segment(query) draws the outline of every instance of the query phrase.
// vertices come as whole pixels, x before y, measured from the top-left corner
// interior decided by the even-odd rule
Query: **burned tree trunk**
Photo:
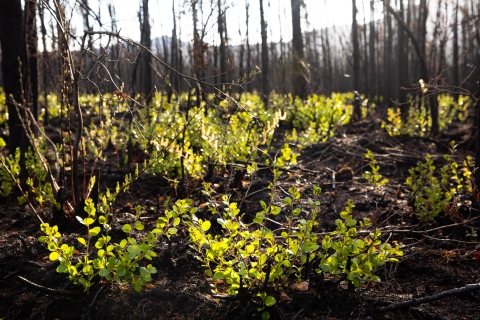
[[[260,0],[260,8],[261,28],[262,50],[262,74],[261,78],[262,82],[262,99],[265,106],[267,105],[269,92],[268,89],[268,71],[269,73],[268,64],[268,48],[266,24],[264,17],[263,0]]]
[[[370,82],[371,80],[370,87],[371,88],[370,95],[371,100],[375,96],[376,90],[376,72],[375,67],[376,63],[375,58],[376,57],[375,50],[375,38],[376,40],[375,31],[374,8],[374,0],[370,0],[370,25],[369,44],[369,48],[370,70]]]
[[[145,99],[147,106],[151,102],[153,95],[152,75],[151,56],[148,52],[142,51],[140,55],[141,65],[142,83],[140,89]],[[151,49],[151,27],[149,21],[149,0],[142,0],[142,19],[141,40],[141,44],[145,46],[146,48]]]
[[[397,86],[397,95],[401,104],[401,114],[403,119],[406,120],[408,116],[409,108],[409,104],[404,104],[407,98],[406,91],[401,88],[407,86],[407,70],[408,60],[407,62],[408,57],[406,51],[407,43],[405,35],[405,31],[400,27],[398,27],[398,60],[399,86]],[[398,1],[400,5],[399,18],[405,21],[405,16],[404,9],[403,0]]]
[[[37,49],[38,41],[36,23],[36,2],[32,1],[25,1],[25,20],[24,25],[25,43],[27,47],[27,61],[28,75],[27,79],[24,79],[27,93],[27,103],[30,107],[35,119],[38,119],[39,112],[38,103],[38,54]]]
[[[292,20],[293,37],[292,41],[293,51],[293,95],[305,99],[307,95],[308,90],[307,86],[307,82],[305,78],[305,72],[306,72],[303,61],[304,57],[304,47],[302,34],[301,27],[300,10],[301,0],[291,0]]]
[[[224,12],[222,9],[222,1],[218,0],[218,31],[220,39],[219,57],[220,61],[220,80],[222,84],[226,84],[227,61],[227,56],[225,40],[225,29]]]
[[[356,0],[352,0],[352,32],[353,54],[353,87],[354,92],[359,90],[360,73],[359,75],[360,69],[360,56],[358,36],[358,28],[356,18],[357,9],[356,6]],[[359,103],[355,103],[354,106],[352,118],[353,121],[358,121],[361,117],[361,107]]]
[[[458,37],[458,18],[459,2],[460,1],[456,0],[454,12],[453,33],[453,69],[452,67],[453,75],[453,85],[457,87],[460,83],[459,82],[459,58]]]
[[[26,140],[25,132],[20,119],[20,115],[15,104],[24,104],[22,83],[22,79],[25,74],[25,64],[20,63],[26,61],[25,44],[22,40],[22,20],[23,14],[20,0],[0,0],[0,40],[2,52],[2,59],[1,64],[4,83],[4,88],[9,116],[8,120],[9,132],[9,152],[14,155],[16,149],[21,146],[22,140]]]

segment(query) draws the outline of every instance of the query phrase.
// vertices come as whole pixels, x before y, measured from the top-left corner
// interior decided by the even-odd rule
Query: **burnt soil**
[[[307,291],[294,291],[291,286],[283,291],[292,301],[279,302],[270,311],[271,319],[480,319],[480,291],[447,297],[431,302],[389,312],[379,312],[376,308],[398,302],[424,297],[469,284],[480,283],[480,261],[475,261],[475,239],[466,238],[466,232],[479,227],[475,220],[467,224],[445,227],[475,217],[477,212],[471,208],[472,199],[465,197],[458,199],[456,215],[442,215],[433,222],[426,224],[419,222],[409,202],[410,192],[404,184],[409,168],[413,167],[429,153],[442,164],[442,155],[448,152],[450,140],[456,140],[459,145],[455,158],[460,164],[466,155],[474,155],[475,138],[471,136],[471,124],[455,123],[437,137],[390,137],[374,123],[365,121],[352,126],[342,128],[328,142],[315,144],[303,150],[296,165],[282,172],[277,190],[279,194],[294,184],[308,197],[314,184],[322,187],[318,232],[333,231],[339,214],[348,198],[355,203],[354,218],[369,217],[381,228],[391,227],[418,232],[384,233],[384,240],[397,241],[403,244],[404,255],[398,264],[389,264],[376,271],[382,281],[377,283],[368,283],[359,289],[352,290],[345,286],[318,280],[312,276]],[[56,273],[57,262],[51,262],[48,258],[49,251],[37,239],[41,235],[38,222],[28,206],[18,206],[14,197],[0,200],[0,319],[249,319],[258,317],[247,304],[228,302],[214,298],[211,285],[188,244],[187,230],[181,230],[172,240],[171,246],[165,240],[156,247],[158,255],[152,262],[158,271],[151,283],[138,294],[131,288],[109,283],[96,283],[88,293],[69,282],[65,275]],[[167,181],[157,176],[142,175],[119,200],[115,207],[113,229],[132,219],[135,205],[140,204],[145,210],[144,220],[154,222],[157,214],[165,209],[162,202],[168,195],[175,199],[187,195],[199,206],[203,201],[200,182],[189,182],[184,191],[171,189]],[[237,168],[216,167],[209,180],[219,194],[231,193],[234,199],[241,200],[247,191],[252,195],[245,198],[241,208],[248,220],[260,207],[258,201],[267,198],[267,187],[272,178],[271,169],[261,169],[249,189],[249,178],[233,183]],[[363,160],[367,147],[375,153],[383,175],[389,179],[388,184],[377,189],[361,177],[368,164]],[[115,186],[116,181],[123,181],[125,173],[133,172],[133,163],[119,168],[112,162],[100,162],[98,166],[101,171],[100,190]],[[42,286],[65,291],[48,293],[26,284],[18,276]],[[71,244],[83,231],[74,229],[65,234],[65,240]],[[443,227],[427,234],[420,231]],[[332,185],[332,176],[335,171],[336,183]]]

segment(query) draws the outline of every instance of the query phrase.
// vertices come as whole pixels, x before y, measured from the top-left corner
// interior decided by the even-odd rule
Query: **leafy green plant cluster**
[[[288,190],[289,196],[284,198],[282,206],[273,205],[275,182],[270,185],[271,193],[270,203],[260,202],[262,210],[258,212],[251,223],[247,223],[235,202],[230,202],[229,196],[223,196],[221,203],[217,203],[208,184],[205,185],[204,193],[210,197],[210,210],[213,218],[201,219],[197,217],[197,209],[191,206],[191,201],[187,200],[177,201],[177,206],[182,207],[183,217],[188,226],[192,248],[198,252],[197,258],[203,263],[206,275],[212,279],[217,290],[224,283],[229,294],[242,294],[244,289],[253,294],[262,302],[261,310],[274,304],[276,300],[271,290],[280,287],[288,285],[292,278],[302,282],[309,266],[322,276],[343,275],[357,287],[368,280],[379,281],[378,277],[373,274],[374,269],[389,261],[398,261],[395,257],[403,254],[399,247],[384,243],[380,239],[381,234],[377,229],[364,237],[360,236],[359,229],[371,226],[369,219],[358,221],[352,218],[353,203],[349,201],[345,209],[336,221],[336,230],[321,238],[313,230],[317,224],[316,219],[320,211],[318,197],[322,189],[314,187],[313,193],[314,199],[307,199],[309,209],[305,211],[300,207],[301,194],[294,186]],[[268,225],[277,220],[281,211],[285,215],[280,228],[272,229]],[[218,227],[222,228],[220,232],[213,232]],[[211,221],[217,221],[214,229]],[[268,318],[268,312],[264,311],[264,317]],[[276,170],[275,177],[280,174]]]
[[[383,177],[379,172],[380,170],[380,166],[378,165],[374,155],[372,151],[368,149],[367,149],[367,153],[364,158],[370,161],[369,166],[371,170],[372,171],[365,171],[365,173],[361,176],[366,179],[371,183],[376,184],[374,185],[378,187],[388,183],[388,179],[384,178]]]
[[[447,204],[452,201],[459,192],[471,192],[473,189],[471,178],[471,157],[465,159],[463,168],[459,168],[459,164],[451,158],[455,152],[455,142],[451,141],[451,154],[444,155],[447,164],[438,169],[433,160],[431,155],[427,154],[425,162],[418,162],[417,167],[409,169],[409,176],[406,181],[406,185],[412,189],[412,199],[416,213],[422,221],[430,221],[445,211]]]
[[[1,87],[0,90],[0,125],[2,125],[7,122],[8,113],[7,111],[6,98],[5,93]]]
[[[25,193],[28,196],[30,192],[43,209],[44,202],[48,202],[56,206],[56,201],[54,196],[51,182],[46,181],[47,179],[47,171],[42,162],[34,151],[30,147],[25,154],[26,174],[28,177],[26,182],[31,189]],[[6,157],[0,155],[0,196],[7,196],[11,194],[15,186],[19,183],[20,175],[20,149],[17,149],[14,155],[10,155]],[[21,205],[26,202],[22,195],[18,200]],[[39,147],[41,150],[46,151],[45,143],[41,143]]]
[[[79,103],[87,117],[82,145],[87,155],[99,159],[105,159],[104,150],[109,146],[115,146],[118,155],[119,165],[142,161],[146,158],[149,172],[163,175],[168,178],[182,177],[186,176],[196,178],[203,176],[211,163],[225,164],[230,162],[249,161],[256,159],[262,149],[268,152],[273,141],[273,133],[281,121],[285,120],[293,125],[294,129],[286,136],[291,145],[285,145],[280,155],[285,166],[293,165],[298,151],[309,143],[326,140],[333,135],[336,127],[348,123],[351,109],[352,94],[333,94],[329,97],[313,95],[304,102],[298,99],[294,100],[291,95],[283,96],[273,92],[270,97],[271,106],[265,106],[259,95],[246,93],[231,99],[219,99],[210,94],[207,98],[208,104],[204,101],[197,103],[195,95],[189,96],[187,92],[168,103],[167,96],[156,94],[150,106],[135,109],[135,114],[129,115],[133,111],[125,99],[109,92],[102,96],[87,94],[79,96]],[[49,94],[42,103],[47,105],[48,115],[52,119],[60,117],[68,119],[68,110],[55,94]],[[131,147],[136,147],[149,156],[132,158]],[[66,146],[69,142],[69,137],[65,136],[63,142]],[[43,119],[46,110],[43,110],[39,119]],[[62,146],[56,146],[60,153]]]
[[[387,121],[382,122],[382,126],[391,136],[404,135],[414,136],[415,135],[424,136],[431,125],[431,117],[425,104],[425,100],[423,99],[414,104],[412,96],[408,96],[410,103],[409,113],[405,121],[402,120],[400,108],[388,108],[387,113]],[[446,94],[442,94],[437,97],[439,113],[439,130],[444,130],[453,120],[466,121],[468,114],[468,109],[472,102],[471,98],[467,96],[460,96],[456,98]]]
[[[299,99],[295,99],[288,109],[290,111],[287,115],[287,122],[291,123],[293,128],[291,132],[286,135],[287,141],[295,142],[302,146],[306,144],[319,142],[327,140],[333,136],[336,128],[349,122],[351,113],[353,108],[352,103],[354,99],[353,93],[341,94],[333,93],[330,97],[315,95],[310,96],[305,102]]]
[[[171,212],[167,211],[157,219],[156,227],[152,230],[144,232],[145,226],[140,219],[142,211],[141,205],[135,208],[136,214],[133,224],[124,224],[121,229],[126,236],[117,243],[112,243],[112,239],[109,233],[111,229],[110,223],[111,207],[121,189],[128,190],[128,178],[122,188],[118,185],[114,194],[107,189],[106,195],[101,196],[101,202],[98,206],[98,211],[91,199],[86,199],[84,209],[88,216],[84,219],[76,217],[86,228],[87,238],[78,237],[79,249],[75,246],[64,243],[62,236],[57,226],[51,226],[47,223],[41,224],[41,230],[45,235],[40,237],[39,241],[45,243],[50,253],[49,257],[50,261],[60,261],[56,272],[68,274],[69,279],[76,284],[81,284],[86,292],[99,277],[109,281],[114,281],[122,285],[132,285],[136,291],[140,291],[151,279],[151,275],[157,272],[155,267],[144,262],[157,256],[154,250],[158,243],[159,238],[164,235],[168,238],[177,233],[177,227],[181,220]],[[139,236],[135,234],[145,232]]]

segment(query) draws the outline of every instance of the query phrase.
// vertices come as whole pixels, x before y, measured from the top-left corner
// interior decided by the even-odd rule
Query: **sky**
[[[302,11],[302,31],[307,31],[333,25],[339,26],[352,24],[352,0],[304,0],[306,7]],[[112,3],[115,10],[117,25],[122,35],[136,40],[140,38],[139,24],[137,14],[141,1],[125,0],[89,0],[89,4],[92,9],[100,13],[101,20],[104,27],[110,30],[111,26],[111,20],[108,13],[107,5]],[[292,36],[291,25],[291,19],[290,0],[264,0],[265,19],[268,25],[268,41],[278,42],[281,38],[285,41],[290,41]],[[229,45],[235,45],[245,41],[246,25],[246,14],[245,5],[247,0],[224,0],[228,8],[226,12],[227,29],[230,40]],[[152,38],[159,37],[163,35],[171,36],[173,27],[172,0],[150,0],[150,19],[152,30]],[[192,15],[191,11],[190,0],[175,0],[175,9],[177,17],[181,11],[180,20],[177,19],[177,26],[181,33],[181,40],[187,42],[193,39]],[[207,36],[206,43],[218,43],[216,0],[204,0],[199,2],[203,5],[203,18],[200,19],[199,24],[206,24]],[[248,0],[250,7],[249,11],[250,39],[251,44],[261,41],[260,32],[259,0]],[[70,10],[72,25],[78,33],[83,30],[83,24],[79,9]],[[370,18],[369,7],[369,0],[356,0],[359,12],[357,16],[359,23],[363,22],[363,14],[362,3],[365,2],[367,13],[367,22]],[[379,8],[376,19],[380,17],[381,8]],[[97,25],[93,28],[99,30],[101,26]],[[72,5],[77,1],[68,1]],[[212,16],[207,20],[210,11]]]

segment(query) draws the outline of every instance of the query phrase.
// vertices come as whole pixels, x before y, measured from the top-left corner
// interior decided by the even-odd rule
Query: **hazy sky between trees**
[[[337,26],[352,25],[352,0],[304,0],[305,6],[302,10],[302,31],[305,32],[333,25]],[[226,22],[228,27],[229,45],[236,45],[245,40],[246,26],[246,2],[249,2],[250,26],[250,44],[261,41],[260,29],[259,0],[227,0]],[[115,9],[117,28],[125,36],[139,41],[140,31],[137,13],[140,7],[140,1],[124,0],[90,0],[89,4],[95,12],[99,12],[104,29],[111,30],[111,20],[108,13],[108,4],[112,4]],[[265,17],[268,24],[268,42],[279,42],[282,37],[285,42],[290,41],[292,36],[291,11],[290,0],[268,0],[265,4]],[[172,0],[149,0],[152,31],[152,38],[159,37],[163,35],[171,36],[173,26],[172,9]],[[190,0],[175,0],[175,8],[181,40],[185,42],[193,40],[192,17]],[[210,44],[219,44],[217,29],[217,0],[203,0],[203,22],[200,18],[199,26],[204,24],[213,7],[213,12],[208,20],[206,42]],[[361,0],[357,2],[358,11],[357,20],[359,24],[363,23],[364,15],[363,4],[365,7],[367,24],[370,20],[369,0]],[[72,11],[72,25],[76,30],[78,34],[84,29],[79,7]],[[376,6],[376,19],[381,19],[382,5],[379,1]],[[94,29],[99,30],[100,26],[95,22]],[[69,5],[73,6],[76,2],[70,0]]]

